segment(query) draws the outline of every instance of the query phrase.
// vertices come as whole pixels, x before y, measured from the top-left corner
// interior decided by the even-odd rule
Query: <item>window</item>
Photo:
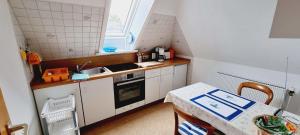
[[[128,32],[132,19],[134,15],[136,4],[136,0],[112,0],[111,5],[108,21],[106,33],[106,36],[110,36],[125,37]]]
[[[136,51],[135,46],[137,39],[149,14],[153,4],[155,0],[111,0],[111,5],[108,17],[107,27],[106,29],[105,36],[103,44],[100,49],[101,54],[117,53],[128,52]]]

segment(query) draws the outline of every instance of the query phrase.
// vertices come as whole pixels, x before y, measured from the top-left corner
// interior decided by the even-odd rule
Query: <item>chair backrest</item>
[[[266,99],[265,104],[269,105],[273,98],[273,92],[269,87],[258,83],[250,82],[244,82],[240,84],[238,89],[238,93],[237,94],[241,96],[242,90],[244,88],[249,88],[260,91],[264,93],[268,96],[267,101]]]
[[[174,113],[175,119],[175,131],[174,133],[175,135],[179,135],[178,130],[178,115],[182,118],[190,123],[194,124],[196,126],[201,127],[207,129],[208,132],[207,135],[212,135],[216,129],[208,123],[201,120],[180,110],[179,108],[174,105],[173,106]]]

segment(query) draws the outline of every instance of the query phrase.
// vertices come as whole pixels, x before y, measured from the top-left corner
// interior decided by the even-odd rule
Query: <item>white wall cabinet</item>
[[[82,127],[86,124],[84,124],[84,119],[82,105],[80,93],[79,83],[73,83],[75,84],[70,84],[58,86],[46,88],[35,90],[34,91],[37,107],[40,116],[44,103],[50,98],[62,98],[67,96],[71,94],[75,94],[76,109],[78,116],[78,118],[79,126]]]
[[[161,73],[160,88],[160,99],[165,98],[168,92],[172,90],[173,82],[173,74],[174,70],[173,66],[171,66],[167,67],[161,68]]]
[[[183,64],[185,65],[176,65],[174,68],[173,86],[173,90],[186,86],[187,82],[187,64]]]
[[[113,78],[111,77],[107,77],[109,78],[106,78],[94,80],[82,82],[80,84],[82,95],[82,101],[85,118],[86,125],[88,125],[99,121],[110,117],[115,115],[114,91],[113,84]]]
[[[152,69],[154,70],[149,70],[145,71],[146,80],[145,81],[145,103],[147,104],[155,101],[159,99],[160,89],[160,69]]]

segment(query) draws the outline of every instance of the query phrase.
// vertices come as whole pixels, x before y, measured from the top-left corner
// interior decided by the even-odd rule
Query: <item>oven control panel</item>
[[[133,79],[145,77],[145,72],[143,71],[138,71],[136,72],[135,72],[123,74],[118,75],[114,76],[114,82],[119,82],[128,80],[132,80]]]

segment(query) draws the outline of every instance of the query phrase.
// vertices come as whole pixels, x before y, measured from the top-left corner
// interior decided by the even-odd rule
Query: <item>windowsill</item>
[[[100,55],[109,55],[118,54],[131,53],[135,53],[139,51],[137,50],[126,50],[118,49],[114,52],[106,52],[103,50],[102,49]]]

